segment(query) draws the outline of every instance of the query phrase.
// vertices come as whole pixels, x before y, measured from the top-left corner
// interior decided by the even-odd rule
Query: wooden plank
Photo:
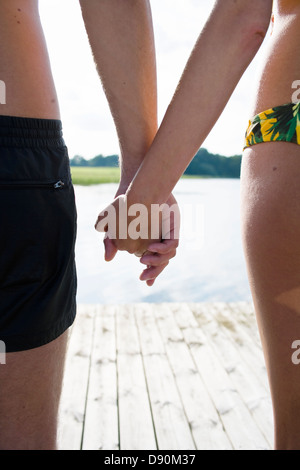
[[[165,347],[170,365],[174,375],[186,415],[187,415],[194,439],[198,450],[232,450],[232,446],[223,428],[222,423],[197,369],[188,347],[184,340],[183,336],[173,316],[172,305],[164,304],[156,308],[156,318]]]
[[[134,312],[132,306],[126,306],[118,310],[116,326],[117,346],[118,399],[120,428],[120,450],[155,450],[157,449],[151,409],[145,377],[137,329],[135,321]]]
[[[120,306],[79,306],[77,318],[73,328],[67,356],[65,377],[60,410],[59,448],[71,450],[88,449],[122,450],[147,449],[176,450],[199,449],[270,449],[272,439],[272,413],[266,373],[253,307],[245,302],[226,304],[220,302],[195,304],[140,304]]]
[[[182,329],[186,341],[189,345],[199,371],[207,387],[227,433],[233,445],[235,450],[258,450],[269,449],[269,444],[255,423],[248,409],[245,405],[235,387],[228,373],[223,367],[210,344],[209,338],[203,331],[202,327]]]
[[[65,371],[60,408],[59,415],[59,431],[58,446],[60,450],[80,450],[81,446],[83,427],[84,423],[86,396],[87,392],[90,366],[90,357],[94,327],[95,306],[82,305],[78,307],[78,311],[77,316],[71,331],[66,360]]]
[[[85,450],[104,450],[106,449],[115,450],[119,449],[118,417],[117,400],[116,350],[115,333],[115,307],[105,306],[98,309],[95,319],[95,326],[93,347],[91,357],[91,366],[87,399],[86,413],[82,449]]]
[[[245,324],[240,323],[236,318],[236,310],[230,309],[230,304],[220,303],[213,303],[209,307],[216,317],[217,320],[227,334],[229,342],[238,345],[239,351],[245,362],[247,362],[249,366],[265,388],[269,394],[268,378],[261,345],[254,339],[254,335],[250,333],[249,328],[246,328]]]
[[[250,412],[253,412],[259,422],[258,424],[269,445],[272,440],[272,415],[270,398],[267,391],[266,384],[262,385],[253,374],[248,364],[243,361],[241,366],[234,366],[232,361],[241,360],[239,348],[241,343],[235,333],[235,340],[228,334],[223,340],[224,342],[221,349],[220,338],[220,332],[230,330],[236,331],[236,325],[235,320],[231,315],[227,315],[229,312],[227,304],[219,303],[203,303],[199,304],[184,304],[177,308],[174,305],[176,318],[181,328],[191,328],[200,327],[202,331],[206,333],[208,339],[210,339],[210,344],[222,365],[228,374],[233,374],[235,381],[236,391],[240,393],[242,401],[246,400]],[[251,386],[244,372],[244,366],[246,367],[258,388]],[[264,370],[264,364],[260,348],[259,353],[259,367]],[[251,328],[255,327],[255,319],[253,315],[249,322],[253,322]],[[264,413],[259,417],[259,409]],[[252,343],[252,339],[247,337],[248,342]],[[251,362],[251,354],[248,358]],[[249,388],[245,388],[248,382]],[[219,323],[215,320],[221,319]],[[233,345],[235,349],[232,349]]]
[[[251,337],[256,343],[261,350],[261,341],[258,328],[254,307],[253,303],[240,301],[238,302],[231,302],[226,304],[228,308],[231,312],[235,319],[244,330],[248,332]]]
[[[176,385],[157,326],[153,313],[157,305],[144,305],[135,305],[136,319],[139,331],[140,341],[143,357],[145,371],[151,403],[157,441],[159,450],[194,450],[196,447],[187,418],[184,412],[179,394]]]
[[[206,308],[206,317],[208,321],[202,327],[202,329],[210,340],[210,344],[222,365],[229,375],[241,398],[246,405],[258,426],[271,447],[273,443],[273,418],[272,407],[270,397],[266,388],[254,373],[248,362],[246,362],[240,353],[241,346],[231,340],[227,333],[226,328],[216,320],[218,316],[214,310],[214,305]]]

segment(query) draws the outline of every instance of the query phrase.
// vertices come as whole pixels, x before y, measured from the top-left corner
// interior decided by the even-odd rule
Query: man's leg
[[[56,450],[57,425],[59,401],[61,393],[66,348],[68,337],[68,332],[64,332],[59,338],[44,346],[26,351],[6,354],[6,364],[0,364],[0,450]]]
[[[275,428],[275,449],[300,450],[300,366],[293,363],[292,358],[293,352],[292,345],[295,340],[300,340],[300,186],[299,182],[300,166],[300,147],[294,144],[284,143],[266,143],[257,145],[245,151],[242,170],[242,209],[243,235],[250,282],[268,371],[274,410]]]

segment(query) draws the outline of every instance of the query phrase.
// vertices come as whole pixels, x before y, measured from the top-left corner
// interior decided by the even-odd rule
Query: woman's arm
[[[175,94],[156,137],[127,193],[129,205],[137,201],[148,205],[152,203],[162,203],[167,200],[168,196],[216,122],[224,108],[241,77],[261,46],[270,22],[272,10],[272,0],[256,0],[252,2],[245,0],[218,0],[194,48]],[[229,123],[229,132],[234,132],[234,123]]]
[[[273,0],[256,0],[250,3],[246,0],[217,0],[214,8],[194,48],[174,96],[159,130],[124,198],[118,199],[112,204],[118,214],[120,202],[129,208],[134,204],[143,204],[147,209],[149,215],[151,212],[151,205],[164,203],[168,198],[172,190],[219,117],[241,77],[261,46],[270,22]],[[142,239],[135,240],[128,237],[124,239],[115,239],[113,244],[121,250],[126,250],[132,253],[143,253],[149,245],[150,240]],[[103,229],[101,222],[104,218],[103,213],[99,218],[99,230]],[[132,219],[127,216],[127,223],[131,223]],[[232,122],[228,128],[232,133]]]

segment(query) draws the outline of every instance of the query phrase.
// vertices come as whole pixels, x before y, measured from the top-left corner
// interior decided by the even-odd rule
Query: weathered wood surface
[[[237,303],[164,304],[100,305],[79,305],[77,319],[73,327],[68,350],[60,416],[60,449],[79,450],[247,450],[272,449],[273,433],[272,411],[266,371],[254,314],[251,304],[241,302]]]

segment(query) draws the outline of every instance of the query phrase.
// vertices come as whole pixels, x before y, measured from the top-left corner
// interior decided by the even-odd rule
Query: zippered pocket
[[[62,189],[65,187],[65,183],[63,181],[59,180],[58,181],[52,182],[42,182],[20,181],[16,181],[8,182],[0,181],[0,190],[3,189],[53,189],[57,190]]]

